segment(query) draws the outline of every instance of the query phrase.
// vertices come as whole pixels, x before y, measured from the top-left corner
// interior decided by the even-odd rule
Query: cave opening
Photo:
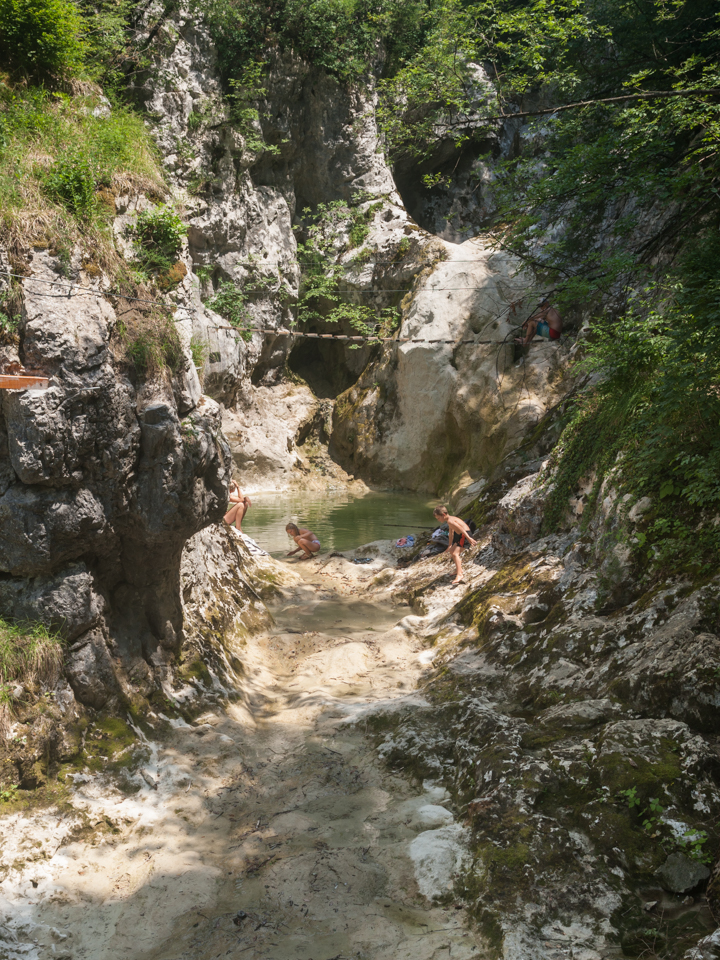
[[[353,372],[347,361],[346,348],[339,342],[302,339],[292,350],[288,359],[288,366],[291,371],[305,380],[318,399],[334,399],[357,382],[361,371]]]
[[[493,156],[498,152],[497,145],[489,141],[470,140],[458,147],[453,141],[444,141],[438,144],[432,154],[421,162],[410,159],[397,161],[393,169],[394,181],[408,213],[421,228],[449,242],[461,243],[488,228],[494,220],[495,208],[491,191],[493,176]]]

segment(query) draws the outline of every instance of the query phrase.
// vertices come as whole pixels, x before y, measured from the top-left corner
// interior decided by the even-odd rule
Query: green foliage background
[[[84,62],[83,24],[78,8],[65,0],[0,0],[0,63],[20,78],[29,78],[37,81],[70,76],[81,70]]]
[[[356,83],[375,66],[385,72],[392,71],[421,48],[437,9],[443,5],[436,0],[195,0],[194,8],[209,25],[217,50],[221,72],[226,81],[239,77],[239,73],[248,62],[271,61],[277,52],[290,51],[343,81]]]

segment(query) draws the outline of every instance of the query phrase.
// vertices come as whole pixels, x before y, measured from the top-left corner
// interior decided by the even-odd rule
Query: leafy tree
[[[719,210],[716,182],[720,173],[720,14],[711,0],[563,0],[518,4],[513,0],[473,4],[446,0],[424,47],[393,76],[381,82],[381,117],[391,157],[429,155],[440,141],[485,141],[504,115],[531,122],[527,147],[502,171],[497,191],[501,242],[535,266],[544,268],[562,284],[566,301],[609,289],[620,280],[626,282],[697,229],[699,222]],[[492,86],[478,74],[482,62]]]
[[[70,0],[0,0],[0,59],[15,75],[37,81],[62,78],[76,73],[82,68],[84,57],[84,44],[82,40],[83,22],[76,5]]]
[[[196,11],[208,22],[217,50],[221,71],[226,82],[237,76],[247,62],[269,61],[277,50],[291,51],[343,81],[356,82],[376,65],[390,71],[421,46],[439,0],[208,0],[196,0]]]

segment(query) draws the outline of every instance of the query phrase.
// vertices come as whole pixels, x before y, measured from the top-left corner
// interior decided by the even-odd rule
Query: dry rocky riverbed
[[[481,954],[481,942],[464,922],[464,912],[453,900],[451,879],[466,859],[466,828],[453,820],[444,788],[426,780],[421,790],[383,767],[366,736],[366,719],[379,704],[385,710],[420,699],[413,690],[428,658],[419,642],[397,623],[409,610],[357,599],[372,571],[342,561],[298,568],[303,575],[273,608],[275,628],[248,640],[241,656],[245,672],[239,699],[198,718],[194,725],[154,714],[137,750],[142,761],[114,781],[102,775],[76,775],[71,807],[7,816],[0,821],[5,876],[0,886],[0,958],[123,960],[235,957],[312,960],[469,958]],[[424,895],[442,895],[442,905],[431,906]]]
[[[196,678],[178,676],[173,696],[186,707],[156,707],[136,722],[137,738],[125,740],[111,729],[122,721],[96,716],[87,730],[80,758],[63,769],[74,782],[69,803],[0,818],[0,960],[719,960],[717,867],[720,753],[715,732],[720,699],[718,584],[657,584],[643,595],[614,594],[578,531],[537,539],[537,494],[523,479],[497,505],[497,518],[478,533],[478,545],[465,555],[466,591],[451,589],[452,569],[446,556],[397,570],[397,551],[383,540],[355,552],[370,561],[357,566],[347,556],[279,566],[272,560],[197,544],[187,562],[196,565],[198,545],[215,571],[206,593],[193,586],[190,606],[196,630],[213,619],[226,626],[207,635]],[[254,584],[249,593],[271,591],[272,626],[259,603],[238,617],[230,614],[237,568]],[[113,735],[118,749],[110,764],[91,756],[107,750]]]

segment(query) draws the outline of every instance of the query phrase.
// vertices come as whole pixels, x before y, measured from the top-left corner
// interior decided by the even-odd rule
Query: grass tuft
[[[10,723],[13,699],[11,692],[12,685],[19,683],[25,685],[41,684],[47,687],[54,685],[59,677],[63,658],[63,645],[60,636],[50,632],[44,625],[37,623],[10,623],[0,619],[0,733],[4,733]]]
[[[179,334],[171,316],[162,310],[154,309],[147,312],[136,310],[127,311],[118,323],[115,333],[115,341],[120,360],[132,366],[139,377],[145,380],[179,372],[185,364],[185,356]]]

